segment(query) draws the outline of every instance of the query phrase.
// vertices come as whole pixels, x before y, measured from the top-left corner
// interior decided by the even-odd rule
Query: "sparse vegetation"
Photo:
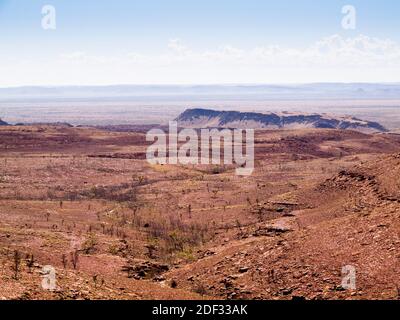
[[[14,279],[17,280],[19,279],[19,274],[21,267],[21,253],[17,250],[15,250],[13,256],[13,262],[12,269],[14,273]]]
[[[400,140],[396,136],[362,135],[338,131],[282,132],[260,132],[256,148],[257,170],[252,177],[235,177],[233,166],[150,166],[143,158],[127,157],[127,141],[138,139],[129,148],[144,152],[143,134],[110,133],[92,128],[71,128],[67,131],[46,128],[41,132],[31,131],[28,138],[14,139],[15,146],[4,151],[5,160],[0,177],[1,188],[0,267],[6,286],[17,289],[30,283],[37,288],[38,272],[43,265],[52,264],[57,270],[57,278],[66,292],[66,298],[136,297],[149,292],[146,298],[164,291],[166,296],[198,298],[202,296],[221,298],[290,298],[294,293],[319,298],[319,287],[302,285],[301,279],[308,279],[307,283],[334,283],[337,279],[331,275],[330,269],[340,273],[341,266],[335,266],[335,254],[363,264],[369,256],[366,251],[354,250],[347,254],[338,243],[363,244],[377,257],[386,257],[389,266],[396,244],[393,237],[396,231],[397,207],[396,185],[390,182],[395,178],[398,158],[388,158],[379,166],[391,172],[384,178],[376,167],[363,167],[375,162],[376,153],[386,153],[400,147]],[[346,291],[326,290],[326,298],[345,297]],[[322,250],[327,244],[320,240],[322,232],[329,240],[329,255]],[[367,288],[359,297],[379,294]],[[28,142],[36,156],[24,154]],[[127,273],[121,273],[120,265],[127,260]],[[381,278],[376,292],[384,287],[385,279]],[[335,143],[343,147],[343,157]],[[126,281],[127,274],[137,281]],[[374,212],[377,202],[382,210]],[[322,264],[329,265],[331,269],[321,268]],[[11,137],[21,135],[14,130]],[[88,149],[93,156],[85,155]],[[157,290],[162,282],[163,290]],[[12,297],[11,290],[5,296]],[[363,161],[363,166],[354,168]],[[64,147],[67,142],[71,149]]]
[[[92,232],[90,232],[87,236],[82,246],[81,251],[86,254],[90,254],[94,252],[96,249],[97,243],[98,243],[96,235]]]
[[[74,270],[76,270],[78,266],[79,256],[79,251],[75,250],[74,251],[70,253],[71,262]]]
[[[27,272],[32,273],[32,269],[34,265],[35,261],[34,256],[33,254],[28,254],[26,258],[26,264],[28,268],[29,271]]]

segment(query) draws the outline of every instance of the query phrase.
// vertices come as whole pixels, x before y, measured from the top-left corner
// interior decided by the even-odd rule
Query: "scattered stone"
[[[153,281],[157,282],[161,282],[166,280],[165,276],[162,275],[158,275],[154,277],[153,280]]]
[[[249,267],[241,267],[239,270],[240,273],[246,273],[249,269]]]
[[[128,278],[133,278],[138,280],[143,279],[150,279],[163,273],[169,271],[169,266],[161,263],[149,261],[133,261],[133,263],[128,265],[123,266],[122,270],[128,273]]]
[[[266,236],[274,236],[292,231],[291,229],[286,228],[282,227],[270,226],[266,226],[262,227],[259,227],[253,234],[253,236],[257,237]]]

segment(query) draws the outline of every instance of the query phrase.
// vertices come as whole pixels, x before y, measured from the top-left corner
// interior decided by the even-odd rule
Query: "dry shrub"
[[[185,249],[194,247],[203,244],[207,239],[209,235],[208,225],[192,222],[185,222],[174,215],[170,215],[167,217],[162,217],[152,218],[151,221],[146,224],[147,228],[145,228],[149,238],[158,240],[159,244],[157,248],[160,252],[160,255],[166,257],[176,253],[185,251]]]
[[[97,239],[94,233],[90,233],[85,240],[85,242],[83,243],[81,251],[86,254],[90,254],[96,251],[97,241]]]

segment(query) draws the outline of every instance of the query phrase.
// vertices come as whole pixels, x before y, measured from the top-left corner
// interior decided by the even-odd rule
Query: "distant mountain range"
[[[0,126],[2,126],[9,125],[9,124],[1,119],[0,120]]]
[[[337,129],[348,129],[372,132],[385,132],[388,130],[377,122],[365,121],[349,116],[342,117],[324,114],[309,114],[284,112],[280,113],[260,113],[227,111],[218,111],[203,109],[188,109],[179,116],[176,120],[180,127],[193,128],[237,128],[268,129],[295,129],[314,128]]]
[[[358,99],[400,99],[400,83],[389,84],[357,83],[315,83],[313,84],[285,85],[123,85],[101,86],[57,86],[37,87],[33,86],[9,88],[0,88],[0,100],[47,99],[78,99],[111,98],[122,99],[142,97],[211,97],[232,98],[241,99],[250,97],[261,99]]]

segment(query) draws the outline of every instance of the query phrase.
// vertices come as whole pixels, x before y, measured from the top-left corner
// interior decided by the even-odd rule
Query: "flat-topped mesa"
[[[67,127],[71,128],[74,127],[74,126],[66,122],[30,122],[26,123],[17,123],[16,126],[41,126],[58,127]]]
[[[349,116],[338,116],[323,114],[289,113],[291,112],[271,113],[239,112],[235,111],[221,111],[202,109],[188,109],[179,116],[176,120],[180,127],[193,128],[223,128],[256,129],[295,129],[316,128],[331,129],[356,130],[368,132],[387,132],[386,128],[377,122],[365,121]]]

